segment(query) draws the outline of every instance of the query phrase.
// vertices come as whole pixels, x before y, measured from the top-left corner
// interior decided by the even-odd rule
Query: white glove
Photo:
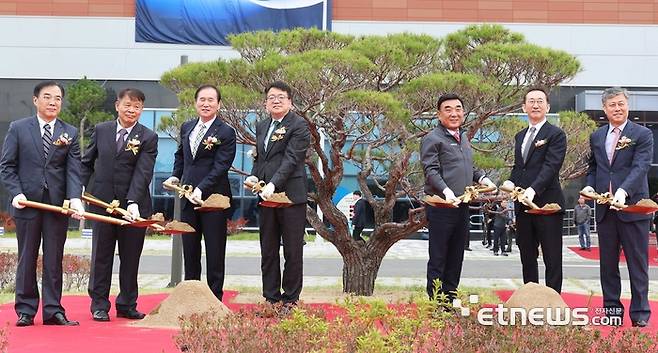
[[[22,209],[26,207],[26,206],[19,204],[18,201],[27,201],[27,199],[25,195],[21,193],[15,196],[12,201],[12,206],[17,209]]]
[[[496,185],[487,177],[485,177],[480,180],[479,184],[487,187],[491,187],[496,188]]]
[[[457,205],[462,202],[461,201],[461,200],[456,197],[454,193],[450,188],[446,187],[443,191],[444,197],[445,195],[445,200],[455,205]]]
[[[261,190],[260,195],[261,198],[266,201],[270,198],[271,198],[274,193],[275,189],[275,185],[274,184],[270,182]]]
[[[202,196],[202,192],[198,187],[196,188],[195,188],[191,194],[187,194],[186,197],[190,202],[197,205],[201,205],[203,202]]]
[[[125,219],[129,221],[133,221],[139,218],[140,218],[139,206],[137,203],[133,203],[129,205],[128,205],[126,210],[127,210],[130,215],[131,216],[124,216]]]
[[[71,200],[70,198],[69,208],[76,212],[72,214],[72,217],[79,220],[84,219],[83,215],[85,211],[82,202],[79,198],[72,198]]]
[[[584,186],[586,187],[583,187],[581,191],[582,193],[586,193],[590,194],[595,193],[595,191],[593,187],[589,186]]]
[[[520,203],[521,202],[527,206],[529,206],[530,203],[532,203],[536,193],[532,187],[528,187],[523,194],[520,199]]]
[[[612,201],[612,205],[625,205],[626,199],[626,195],[627,197],[625,190],[618,188],[615,193]],[[613,206],[609,207],[615,210],[620,210],[621,208]]]
[[[180,182],[179,178],[174,176],[171,176],[162,183],[165,184],[163,183],[169,184],[178,185]]]
[[[501,186],[501,188],[509,190],[513,190],[515,188],[515,184],[509,180],[505,180]]]
[[[258,177],[251,175],[252,176],[248,176],[245,180],[245,183],[251,184],[255,184],[258,183],[259,180]]]
[[[255,159],[257,155],[256,147],[252,147],[251,149],[246,152],[247,156],[248,156],[253,159]]]

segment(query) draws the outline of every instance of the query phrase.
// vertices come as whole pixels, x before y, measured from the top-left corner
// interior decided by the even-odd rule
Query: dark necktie
[[[530,147],[534,139],[536,129],[535,127],[531,127],[530,129],[530,133],[526,142],[526,144],[522,152],[522,157],[524,161],[524,163],[526,162]]]
[[[273,126],[268,130],[268,134],[266,137],[264,145],[266,152],[268,149],[269,145],[271,137],[273,134],[278,128],[281,122],[279,121],[273,121],[271,126]]]
[[[119,154],[124,148],[124,137],[127,133],[127,130],[122,128],[123,129],[120,129],[118,133],[118,137],[116,141],[116,153]]]
[[[52,144],[52,135],[51,130],[50,132],[51,127],[49,124],[45,124],[47,125],[44,125],[44,131],[42,136],[42,140],[44,152],[45,157],[47,158]]]

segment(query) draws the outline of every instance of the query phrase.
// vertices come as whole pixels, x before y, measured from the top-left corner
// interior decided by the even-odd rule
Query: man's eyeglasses
[[[289,98],[288,97],[287,95],[269,95],[271,96],[267,96],[267,100],[270,101],[276,101],[274,100],[282,101]]]

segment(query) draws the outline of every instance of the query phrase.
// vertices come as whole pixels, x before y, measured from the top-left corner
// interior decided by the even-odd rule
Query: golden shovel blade
[[[434,207],[441,208],[457,208],[459,207],[445,200],[439,196],[435,195],[427,195],[423,198],[423,202],[424,202]]]
[[[560,212],[561,208],[558,204],[552,203],[548,204],[547,204],[540,208],[535,208],[527,210],[526,209],[526,213],[533,214],[542,215],[546,215],[555,213]]]
[[[658,211],[658,205],[653,201],[649,199],[643,199],[634,205],[631,205],[624,208],[621,211],[632,213],[643,214],[649,214]]]

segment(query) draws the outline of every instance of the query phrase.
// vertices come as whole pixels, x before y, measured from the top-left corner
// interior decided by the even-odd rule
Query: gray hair
[[[605,105],[606,101],[612,98],[621,94],[623,94],[626,99],[628,100],[629,98],[629,94],[627,90],[623,88],[619,87],[612,87],[604,90],[602,94],[602,104]]]

